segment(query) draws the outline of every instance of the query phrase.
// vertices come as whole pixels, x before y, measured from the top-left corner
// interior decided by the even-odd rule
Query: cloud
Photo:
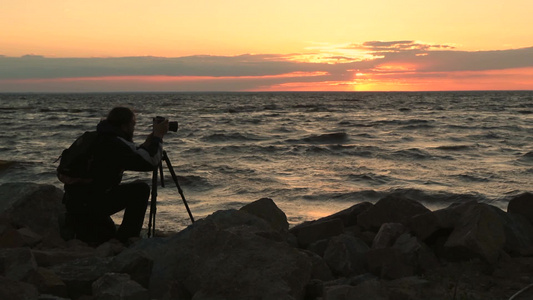
[[[477,72],[492,71],[491,76],[497,76],[497,70],[533,68],[533,47],[492,51],[458,51],[452,45],[426,43],[408,40],[398,41],[372,41],[333,48],[329,47],[322,50],[315,48],[313,53],[271,54],[247,54],[235,56],[215,56],[157,57],[59,58],[52,58],[35,55],[16,57],[0,56],[0,92],[34,87],[34,90],[63,90],[68,89],[88,91],[97,90],[99,86],[109,90],[253,90],[268,89],[273,86],[281,87],[294,86],[309,86],[314,83],[318,85],[339,87],[353,84],[356,74],[372,75],[390,79],[427,78],[448,78],[459,72]]]

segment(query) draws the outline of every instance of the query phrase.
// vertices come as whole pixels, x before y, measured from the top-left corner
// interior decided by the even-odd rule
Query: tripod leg
[[[149,215],[148,232],[148,237],[155,235],[155,219],[157,207],[156,204],[157,200],[157,174],[158,170],[157,168],[153,170],[152,181],[151,202],[151,203]]]
[[[163,187],[165,187],[164,178],[163,170],[163,166],[161,162],[160,162],[159,166],[159,170],[161,185]]]
[[[185,197],[181,188],[178,182],[178,180],[170,161],[165,151],[163,153],[163,158],[165,161],[178,190],[179,193],[185,206],[190,218],[192,223],[194,223],[194,219],[192,214],[186,201]]]

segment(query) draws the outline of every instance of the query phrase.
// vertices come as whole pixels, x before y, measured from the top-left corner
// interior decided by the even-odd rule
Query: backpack
[[[98,137],[98,133],[95,131],[91,132],[87,131],[75,140],[71,146],[63,151],[60,157],[58,158],[59,164],[57,168],[57,176],[60,181],[65,184],[84,183],[89,183],[92,181],[91,174],[91,166],[94,159],[94,150]]]

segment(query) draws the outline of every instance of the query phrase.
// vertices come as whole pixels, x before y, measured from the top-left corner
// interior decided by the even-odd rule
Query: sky
[[[533,90],[533,0],[432,0],[375,0],[371,1],[349,0],[273,0],[265,1],[243,0],[187,0],[1,0],[0,10],[0,92],[67,92],[190,91],[430,91],[453,90]]]

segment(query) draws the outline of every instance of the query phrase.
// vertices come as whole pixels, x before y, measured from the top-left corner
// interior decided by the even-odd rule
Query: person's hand
[[[168,131],[169,126],[169,122],[168,119],[165,119],[165,120],[159,123],[153,125],[153,135],[162,139],[164,136]]]

